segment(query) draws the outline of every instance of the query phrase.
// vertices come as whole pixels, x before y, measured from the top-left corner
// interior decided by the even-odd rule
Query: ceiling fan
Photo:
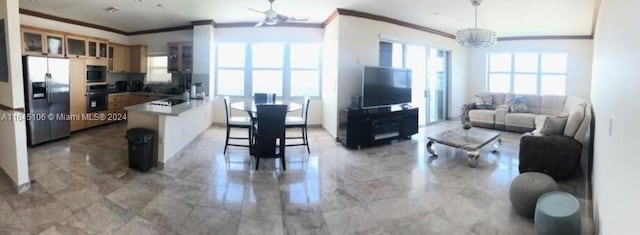
[[[251,8],[248,8],[249,10],[264,14],[265,15],[265,19],[263,21],[259,22],[254,26],[256,27],[260,27],[266,24],[267,25],[275,25],[282,22],[301,21],[306,21],[309,19],[307,18],[299,18],[278,14],[273,8],[273,2],[276,0],[267,0],[270,2],[270,6],[269,10],[267,10],[263,11]]]

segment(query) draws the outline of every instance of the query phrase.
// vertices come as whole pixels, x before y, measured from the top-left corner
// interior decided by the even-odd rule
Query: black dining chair
[[[307,127],[308,129],[308,114],[310,103],[310,97],[305,97],[303,105],[303,108],[301,116],[287,116],[285,123],[286,129],[299,128],[301,129],[301,136],[287,137],[287,139],[301,139],[303,143],[297,144],[289,144],[285,146],[306,146],[308,152],[310,155],[310,150],[309,145]]]
[[[250,117],[242,116],[232,116],[231,113],[229,99],[228,97],[224,97],[225,112],[226,120],[226,134],[225,145],[223,153],[226,153],[228,146],[247,147],[251,147],[252,143],[251,135],[252,129],[252,122]],[[248,137],[234,137],[230,136],[231,128],[240,128],[248,130]],[[230,139],[240,139],[244,140],[245,138],[249,142],[247,145],[239,144],[229,143]]]
[[[263,104],[267,103],[268,98],[268,94],[266,93],[255,93],[254,96],[254,100],[255,104]]]
[[[254,102],[257,104],[271,104],[275,103],[277,97],[276,93],[270,93],[272,94],[266,93],[255,93],[254,96]]]
[[[256,158],[256,170],[258,170],[260,158],[280,158],[283,170],[286,170],[285,155],[286,135],[285,126],[285,122],[288,106],[286,105],[257,105],[257,125],[255,135],[254,155]]]

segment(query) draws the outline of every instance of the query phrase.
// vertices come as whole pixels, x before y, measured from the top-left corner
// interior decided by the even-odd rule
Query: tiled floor
[[[253,171],[253,162],[244,148],[231,148],[227,156],[223,155],[224,128],[213,127],[192,143],[181,156],[166,164],[166,169],[140,173],[127,169],[127,151],[124,136],[126,125],[122,123],[93,129],[74,134],[72,138],[30,149],[29,165],[32,184],[30,191],[20,195],[11,192],[7,179],[0,179],[0,234],[290,234],[534,234],[532,221],[517,216],[510,207],[507,190],[511,181],[518,173],[518,134],[505,132],[499,152],[494,154],[484,149],[478,168],[468,168],[464,151],[436,145],[441,157],[435,160],[426,157],[424,136],[451,128],[459,128],[458,122],[444,122],[424,128],[410,140],[358,151],[348,150],[337,144],[334,139],[321,129],[310,129],[312,155],[308,155],[303,147],[287,149],[287,171],[280,171],[277,161],[261,161],[261,170]],[[561,183],[561,189],[578,196],[586,207],[589,203],[582,177]],[[589,208],[582,213],[590,217]]]

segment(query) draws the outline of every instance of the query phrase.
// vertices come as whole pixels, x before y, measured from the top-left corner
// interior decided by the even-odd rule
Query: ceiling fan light
[[[469,28],[467,29],[460,30],[456,32],[456,40],[459,45],[466,47],[472,47],[476,48],[489,47],[495,46],[497,42],[497,38],[496,33],[490,30],[479,28]]]

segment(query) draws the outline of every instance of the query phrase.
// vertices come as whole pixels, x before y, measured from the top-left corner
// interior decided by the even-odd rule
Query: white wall
[[[215,94],[215,63],[214,28],[210,25],[199,25],[194,27],[193,32],[193,67],[192,82],[195,83],[199,82],[202,83],[202,89],[209,95]]]
[[[168,32],[156,33],[150,34],[134,35],[129,37],[129,44],[132,45],[140,45],[140,44],[148,46],[148,54],[155,55],[160,55],[168,53],[168,48],[167,43],[172,42],[188,42],[193,41],[193,30],[189,29],[189,30],[174,31]]]
[[[28,15],[20,15],[21,24],[31,26],[47,29],[59,31],[67,32],[79,35],[89,36],[106,39],[112,42],[122,44],[129,45],[129,37],[125,35],[97,29],[83,26],[56,21],[51,20]]]
[[[595,214],[599,225],[600,234],[606,235],[627,234],[636,234],[638,230],[637,222],[640,211],[640,189],[638,181],[640,177],[640,159],[638,155],[638,134],[640,130],[638,119],[640,115],[639,95],[640,79],[638,72],[638,61],[640,61],[640,44],[634,42],[640,41],[640,32],[637,25],[640,20],[640,1],[614,0],[602,1],[594,42],[593,61],[593,78],[591,84],[591,97],[595,114],[594,169],[593,173],[594,187],[593,193]],[[610,131],[610,120],[612,120],[612,127]]]
[[[449,104],[449,117],[460,116],[460,107],[464,102],[466,94],[467,60],[467,49],[459,46],[453,39],[388,23],[349,16],[339,16],[339,61],[337,105],[338,110],[350,105],[351,97],[361,93],[362,75],[363,67],[367,65],[379,65],[379,44],[381,36],[397,38],[405,41],[445,50],[450,50],[452,54],[452,68],[449,86],[450,91]],[[335,130],[329,130],[331,134]]]
[[[469,65],[469,75],[468,98],[467,102],[473,101],[474,95],[478,93],[486,90],[487,78],[487,59],[486,55],[491,52],[564,52],[568,54],[566,95],[575,96],[587,99],[590,97],[593,40],[523,40],[521,41],[499,41],[495,47],[485,48],[471,49],[469,54],[470,58]]]
[[[323,121],[323,128],[329,132],[332,136],[336,137],[338,128],[338,112],[339,108],[338,103],[338,80],[339,58],[339,45],[340,17],[338,17],[325,27],[323,49],[323,68],[322,91]]]
[[[9,83],[0,82],[0,104],[14,108],[24,108],[23,80],[22,73],[20,28],[19,30],[20,20],[18,12],[18,0],[7,0],[0,2],[0,18],[5,18],[5,40],[7,44],[7,56],[9,71]],[[26,142],[26,126],[24,121],[11,121],[7,120],[5,115],[17,115],[21,114],[20,112],[8,111],[10,112],[0,111],[0,113],[5,119],[0,121],[0,166],[5,173],[10,176],[16,186],[27,184],[29,182],[27,153]]]

